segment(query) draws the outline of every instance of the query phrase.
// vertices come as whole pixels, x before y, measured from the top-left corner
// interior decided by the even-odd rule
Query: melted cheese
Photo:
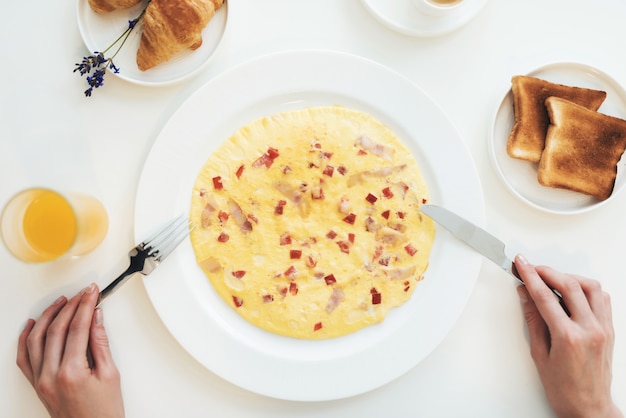
[[[333,105],[280,113],[253,121],[239,129],[212,154],[197,177],[191,201],[191,219],[198,227],[192,232],[191,240],[198,263],[224,301],[250,322],[268,331],[291,337],[315,339],[342,336],[383,320],[389,309],[400,305],[409,299],[427,267],[434,234],[433,222],[419,214],[419,206],[428,200],[428,190],[416,162],[409,151],[390,129],[366,113]]]

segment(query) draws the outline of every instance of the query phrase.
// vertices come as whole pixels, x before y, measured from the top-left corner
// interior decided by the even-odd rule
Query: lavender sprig
[[[91,97],[93,90],[102,86],[104,82],[104,77],[108,68],[115,73],[119,73],[119,68],[114,64],[113,60],[119,52],[126,42],[129,36],[136,26],[138,22],[142,19],[146,11],[147,6],[135,19],[129,20],[127,29],[110,45],[103,52],[94,51],[94,55],[83,57],[82,63],[76,63],[73,72],[78,72],[82,76],[86,75],[86,80],[89,87],[84,91],[85,97]],[[107,58],[104,55],[117,44],[119,44],[113,55]]]

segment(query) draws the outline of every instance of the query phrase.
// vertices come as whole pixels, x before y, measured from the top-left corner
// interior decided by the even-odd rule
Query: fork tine
[[[186,218],[182,213],[165,225],[156,232],[148,238],[144,240],[139,244],[144,250],[148,250],[152,248],[166,237],[170,232],[176,228],[176,225],[186,220]]]
[[[163,228],[149,239],[141,243],[144,250],[147,251],[149,256],[153,257],[158,261],[160,261],[170,254],[190,232],[191,223],[184,215],[180,215]]]
[[[151,255],[155,256],[156,260],[160,262],[164,260],[189,234],[195,227],[189,220],[185,224],[181,225],[179,230],[174,234],[170,234],[169,240],[154,251]]]
[[[139,245],[143,248],[147,248],[150,243],[156,239],[162,234],[167,231],[178,222],[185,218],[182,213],[170,221],[167,225],[163,226],[157,231],[155,232],[147,238],[140,242]]]

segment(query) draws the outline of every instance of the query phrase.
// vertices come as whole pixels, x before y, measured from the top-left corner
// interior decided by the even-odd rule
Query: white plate
[[[137,237],[142,237],[169,218],[189,210],[192,186],[199,171],[211,153],[241,126],[263,115],[312,106],[339,104],[370,113],[393,129],[407,144],[419,162],[430,188],[432,201],[443,205],[480,224],[485,222],[482,189],[471,157],[450,121],[422,90],[400,75],[374,62],[354,56],[322,51],[301,51],[269,55],[238,66],[213,79],[188,99],[175,113],[163,128],[147,158],[138,187],[135,217]],[[240,387],[267,396],[291,400],[314,401],[344,398],[374,389],[398,377],[416,365],[438,345],[450,330],[466,304],[477,277],[481,262],[480,257],[446,235],[438,232],[425,280],[419,285],[410,301],[389,313],[385,321],[344,337],[320,341],[302,340],[272,334],[248,323],[220,298],[196,263],[190,243],[187,239],[156,272],[144,281],[149,297],[165,325],[184,348],[209,370]]]
[[[561,189],[545,187],[537,182],[537,164],[509,157],[506,150],[506,143],[514,122],[513,96],[509,85],[502,102],[498,105],[491,128],[489,146],[491,158],[501,178],[513,194],[532,207],[551,213],[562,214],[575,214],[589,211],[606,203],[624,188],[626,181],[626,162],[623,158],[618,165],[618,173],[613,193],[610,198],[602,201],[584,194]],[[603,90],[607,92],[606,99],[597,111],[621,118],[626,118],[626,93],[619,83],[603,72],[586,64],[565,62],[548,64],[527,73],[527,75],[562,84]]]
[[[487,0],[465,0],[463,4],[455,10],[444,16],[430,16],[420,11],[413,5],[411,0],[361,0],[366,8],[379,22],[393,30],[407,35],[419,37],[430,37],[443,35],[453,31],[464,25],[474,18],[487,2]]]
[[[208,23],[202,33],[203,42],[201,46],[194,51],[188,50],[178,53],[168,61],[144,72],[137,67],[136,56],[141,36],[141,20],[137,25],[120,51],[114,59],[114,63],[120,70],[116,76],[133,83],[144,85],[165,85],[179,82],[201,71],[208,63],[221,42],[226,29],[228,10],[228,5],[226,1]],[[135,19],[146,5],[145,1],[131,8],[104,14],[95,13],[89,5],[88,0],[78,0],[77,16],[79,29],[84,43],[91,54],[95,51],[102,51],[118,38],[128,27],[129,21]],[[107,59],[112,54],[106,54]]]

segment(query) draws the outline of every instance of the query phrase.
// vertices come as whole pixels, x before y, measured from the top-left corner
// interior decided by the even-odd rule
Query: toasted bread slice
[[[587,88],[575,87],[552,83],[538,78],[527,76],[513,76],[512,81],[512,86],[515,122],[510,133],[507,144],[507,152],[511,157],[535,162],[539,162],[544,147],[546,135],[549,123],[549,118],[544,103],[547,98],[553,96],[559,97],[573,102],[593,110],[597,110],[606,98],[606,92]]]
[[[550,96],[545,103],[551,121],[546,138],[546,145],[539,164],[538,173],[538,182],[545,186],[567,189],[587,194],[602,200],[607,199],[612,193],[617,174],[617,165],[626,147],[626,120],[621,119],[593,111],[569,101]]]

